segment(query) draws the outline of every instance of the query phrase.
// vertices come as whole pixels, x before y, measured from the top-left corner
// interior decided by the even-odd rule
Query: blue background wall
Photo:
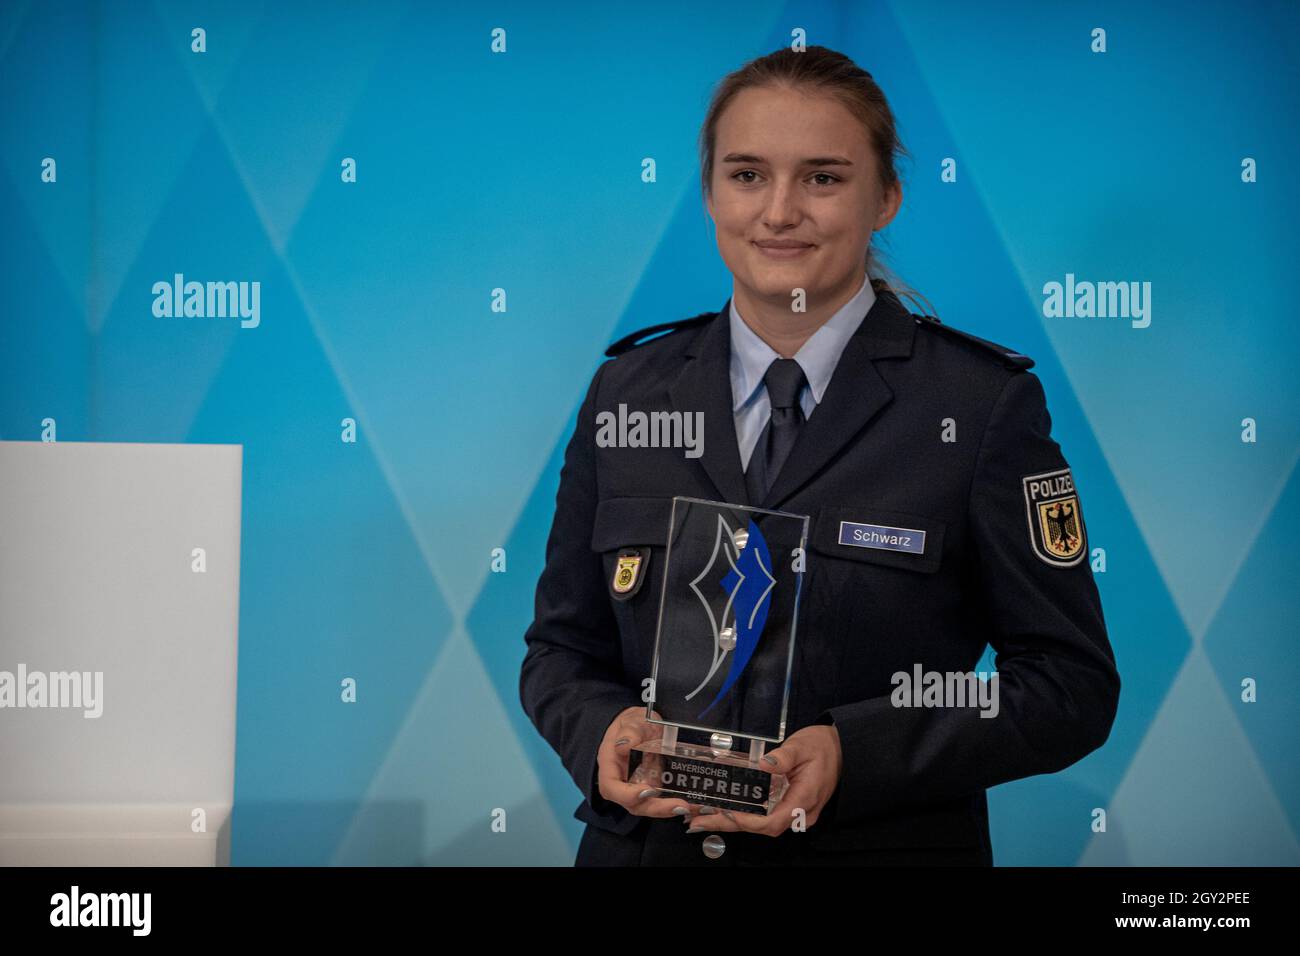
[[[243,443],[245,454],[235,863],[571,863],[578,792],[518,706],[517,677],[565,442],[603,346],[623,331],[720,307],[731,291],[699,194],[695,140],[713,83],[747,60],[790,43],[792,28],[857,59],[887,91],[909,151],[904,209],[885,233],[888,262],[952,324],[1033,356],[1107,569],[1097,577],[1125,689],[1109,744],[1062,774],[1011,783],[989,792],[998,864],[1294,864],[1300,860],[1295,555],[1300,509],[1297,331],[1291,306],[1297,216],[1298,8],[1290,3],[877,3],[621,4],[213,3],[0,3],[0,438],[34,440],[51,417],[62,441]],[[1152,282],[1152,322],[1043,317],[1041,287],[1070,271],[1080,279]],[[261,281],[261,320],[154,318],[152,284],[179,272],[198,280]],[[339,704],[341,677],[358,678],[359,703]],[[489,832],[492,807],[509,810],[507,834]],[[1259,703],[1240,702],[1244,677],[1259,680]],[[489,573],[494,547],[507,548],[508,572]],[[207,53],[190,52],[192,27],[207,29]],[[342,418],[358,422],[357,444],[339,441]],[[1091,832],[1092,807],[1108,810],[1108,832]],[[342,158],[357,159],[358,182],[340,182]],[[58,183],[40,181],[45,156],[58,159]],[[507,30],[507,54],[489,51],[494,27]],[[1258,183],[1241,182],[1243,157],[1258,161]],[[1107,30],[1107,53],[1090,52],[1092,28]],[[940,161],[957,160],[958,182],[940,182]],[[494,287],[508,291],[508,312],[490,310]],[[645,156],[657,160],[658,182],[640,181]],[[1244,417],[1258,422],[1258,442],[1240,440]]]

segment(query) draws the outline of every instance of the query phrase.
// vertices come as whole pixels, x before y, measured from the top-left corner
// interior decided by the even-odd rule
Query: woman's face
[[[855,293],[864,278],[866,252],[873,230],[881,229],[894,217],[902,197],[899,189],[884,195],[866,130],[844,106],[832,98],[775,87],[746,88],[733,99],[718,120],[708,211],[714,222],[719,252],[734,277],[739,295],[788,308],[794,288],[804,289],[811,304]],[[793,244],[794,248],[763,248],[766,243]]]

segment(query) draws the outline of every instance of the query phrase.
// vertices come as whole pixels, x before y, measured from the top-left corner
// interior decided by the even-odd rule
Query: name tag
[[[926,534],[925,530],[892,527],[861,523],[842,521],[840,524],[839,543],[843,545],[907,552],[917,554],[923,554]]]

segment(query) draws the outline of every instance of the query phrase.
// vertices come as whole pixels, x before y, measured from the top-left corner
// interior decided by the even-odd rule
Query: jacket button
[[[710,859],[717,859],[722,856],[726,849],[725,842],[721,836],[716,834],[711,834],[703,840],[702,849],[704,855]]]

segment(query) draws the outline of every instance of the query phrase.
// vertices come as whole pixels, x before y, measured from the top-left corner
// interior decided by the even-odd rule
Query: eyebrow
[[[839,156],[829,156],[807,158],[801,161],[801,166],[853,166],[852,162],[846,158]],[[766,160],[756,155],[740,153],[729,153],[720,161],[724,163],[740,163],[765,164]]]

